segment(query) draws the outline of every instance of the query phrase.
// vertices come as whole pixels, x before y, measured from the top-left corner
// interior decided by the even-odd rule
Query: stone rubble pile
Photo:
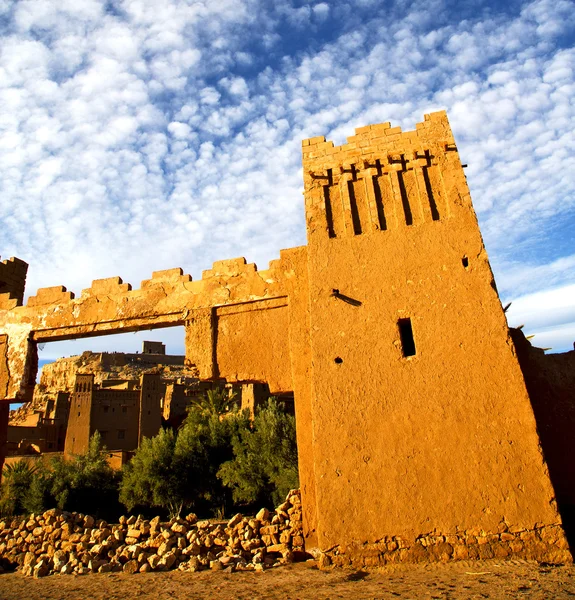
[[[138,573],[176,569],[194,571],[210,568],[214,570],[258,570],[291,562],[299,554],[303,557],[304,543],[302,528],[301,500],[299,490],[291,490],[284,502],[272,513],[264,508],[251,518],[237,514],[227,522],[198,521],[194,514],[162,523],[159,517],[148,520],[138,517],[121,517],[118,524],[112,525],[89,516],[52,509],[40,515],[0,522],[0,565],[17,565],[24,575],[39,577],[55,574],[78,574],[115,572]]]

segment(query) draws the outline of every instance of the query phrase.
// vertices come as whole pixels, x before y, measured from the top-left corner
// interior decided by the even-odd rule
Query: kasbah
[[[16,257],[0,262],[0,442],[5,449],[9,404],[31,399],[37,370],[38,343],[177,325],[186,327],[186,364],[196,366],[202,380],[266,381],[272,393],[294,392],[305,547],[327,551],[335,564],[377,565],[391,561],[450,560],[474,558],[526,558],[552,563],[571,562],[563,524],[575,503],[575,468],[570,462],[575,416],[570,399],[575,388],[575,352],[551,355],[531,346],[520,330],[509,329],[485,250],[458,151],[445,112],[435,112],[407,133],[387,123],[361,127],[340,147],[320,136],[302,141],[307,245],[284,250],[263,272],[243,258],[219,261],[196,282],[178,268],[156,272],[135,291],[118,277],[97,280],[77,298],[63,286],[42,288],[23,305],[27,264]]]

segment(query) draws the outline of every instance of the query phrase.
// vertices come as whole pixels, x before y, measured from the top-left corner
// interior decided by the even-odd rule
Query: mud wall
[[[575,434],[575,351],[558,354],[547,354],[541,349],[533,347],[520,330],[511,329],[512,335],[535,415],[543,452],[549,468],[551,479],[555,489],[560,507],[565,510],[573,522],[575,515]]]
[[[471,203],[465,178],[445,113],[434,113],[412,133],[384,125],[359,129],[347,144],[338,148],[318,137],[304,143],[304,158],[311,321],[313,457],[317,487],[317,526],[321,548],[342,544],[374,543],[387,534],[413,540],[424,533],[451,534],[476,528],[496,534],[504,523],[532,530],[536,523],[560,524],[548,475],[541,453],[533,415]]]

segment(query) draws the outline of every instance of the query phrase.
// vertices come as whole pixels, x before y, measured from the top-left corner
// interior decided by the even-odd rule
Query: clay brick
[[[51,287],[38,289],[36,296],[31,296],[28,301],[27,306],[31,307],[49,304],[61,303],[70,301],[74,298],[74,294],[72,292],[68,292],[64,286],[55,286]]]
[[[112,277],[109,278],[94,280],[91,286],[87,291],[93,295],[106,294],[123,294],[132,289],[131,284],[124,284],[120,277]]]

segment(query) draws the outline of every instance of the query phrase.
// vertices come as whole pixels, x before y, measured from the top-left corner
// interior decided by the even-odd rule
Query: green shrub
[[[0,488],[0,514],[4,516],[11,516],[26,513],[26,509],[27,497],[37,469],[37,467],[32,465],[26,460],[22,460],[12,464],[8,464],[4,466],[2,473],[2,482]]]
[[[273,506],[281,502],[290,490],[299,486],[295,421],[294,417],[283,412],[274,400],[270,399],[265,407],[257,411],[253,422],[250,426],[239,429],[233,439],[234,458],[222,464],[217,475],[225,486],[233,490],[233,499],[237,502],[248,504],[258,503]]]
[[[68,460],[58,457],[52,459],[49,469],[41,473],[47,481],[45,493],[53,499],[53,503],[60,509],[85,513],[98,517],[110,518],[118,514],[119,510],[118,497],[118,490],[120,474],[108,465],[105,454],[105,447],[102,447],[100,434],[96,431],[91,438],[86,452],[75,456]]]

